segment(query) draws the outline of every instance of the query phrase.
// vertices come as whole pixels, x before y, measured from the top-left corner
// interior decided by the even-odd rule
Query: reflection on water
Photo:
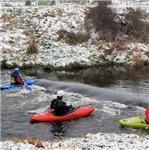
[[[108,68],[98,68],[88,69],[76,71],[59,71],[49,72],[45,72],[42,70],[37,69],[29,70],[24,70],[24,73],[29,76],[34,75],[39,78],[46,79],[54,81],[64,81],[79,82],[91,85],[103,87],[108,87],[120,81],[126,81],[126,85],[128,81],[133,81],[133,85],[134,84],[143,79],[143,81],[146,77],[148,80],[149,76],[149,68],[145,68],[141,70],[132,70],[121,67],[110,67]]]
[[[65,122],[55,122],[51,123],[52,127],[51,126],[50,132],[52,132],[54,137],[63,137],[65,135],[66,127],[64,123]]]

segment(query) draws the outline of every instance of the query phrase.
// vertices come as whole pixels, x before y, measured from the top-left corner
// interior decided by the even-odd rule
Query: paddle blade
[[[31,91],[31,87],[30,87],[26,85],[26,89],[29,91]]]

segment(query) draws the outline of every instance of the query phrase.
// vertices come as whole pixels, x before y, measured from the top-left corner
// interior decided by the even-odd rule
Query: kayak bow
[[[149,124],[146,123],[144,118],[142,117],[131,117],[133,118],[128,118],[119,120],[119,122],[122,127],[135,128],[142,129],[140,128],[145,129],[149,129]]]

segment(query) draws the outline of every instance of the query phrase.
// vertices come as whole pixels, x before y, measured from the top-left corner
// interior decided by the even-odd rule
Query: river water
[[[38,83],[32,86],[32,90],[28,93],[26,89],[21,89],[1,90],[1,133],[3,138],[9,138],[16,137],[23,138],[29,136],[45,139],[47,140],[63,136],[66,137],[74,137],[84,135],[87,133],[95,133],[99,132],[108,133],[112,132],[121,133],[139,133],[148,134],[149,132],[148,130],[121,128],[118,122],[119,118],[125,118],[135,116],[144,116],[144,107],[149,106],[149,69],[138,71],[132,71],[126,70],[122,68],[110,68],[106,69],[89,69],[77,71],[68,72],[64,71],[50,72],[44,72],[39,69],[23,70],[23,75],[27,78],[38,78]],[[82,118],[78,120],[69,121],[60,123],[39,123],[31,124],[28,120],[28,116],[33,113],[43,111],[47,109],[50,105],[51,100],[55,97],[55,92],[60,89],[65,91],[64,99],[67,103],[75,106],[86,105],[92,105],[96,107],[96,111],[90,116],[86,118]],[[10,70],[2,70],[1,76],[2,80],[2,83],[9,82]]]

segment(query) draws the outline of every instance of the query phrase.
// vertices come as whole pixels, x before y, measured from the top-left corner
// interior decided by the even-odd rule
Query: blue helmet
[[[21,73],[20,72],[20,69],[19,68],[15,68],[13,72],[17,74]]]

